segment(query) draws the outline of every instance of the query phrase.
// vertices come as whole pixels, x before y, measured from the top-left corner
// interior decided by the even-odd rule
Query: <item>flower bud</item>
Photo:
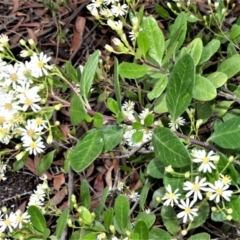
[[[73,227],[72,220],[70,219],[68,219],[67,223],[69,227]]]
[[[227,215],[227,217],[226,217],[228,221],[231,221],[232,220],[232,216],[231,215]]]
[[[35,47],[36,45],[36,44],[33,39],[28,39],[28,42],[30,46]]]
[[[47,138],[47,142],[48,144],[52,144],[53,140],[52,134],[51,136],[50,134]]]
[[[20,152],[20,153],[16,155],[16,160],[18,161],[22,159],[24,157],[26,153],[26,151],[24,151]]]
[[[234,213],[233,212],[232,208],[228,208],[230,209],[227,209],[227,213],[230,214]]]
[[[232,156],[231,155],[228,159],[229,162],[233,162],[234,161],[234,157]]]
[[[161,202],[161,198],[160,197],[156,197],[156,200],[159,204]]]
[[[165,167],[165,171],[169,173],[174,173],[174,170],[170,164],[169,166]]]
[[[60,124],[60,122],[59,121],[55,121],[54,125],[57,126],[61,125]]]
[[[186,230],[182,230],[181,233],[183,236],[187,235],[188,231]]]
[[[23,46],[26,46],[26,41],[24,39],[20,39],[19,43]]]
[[[72,203],[76,203],[76,197],[73,193],[71,196],[71,199]]]
[[[212,207],[211,210],[212,212],[216,212],[217,210],[217,208],[216,207]]]
[[[105,47],[106,50],[110,52],[114,52],[114,50],[110,45],[106,44]]]
[[[115,232],[115,227],[112,225],[111,224],[109,228],[112,234],[115,234],[116,230]]]

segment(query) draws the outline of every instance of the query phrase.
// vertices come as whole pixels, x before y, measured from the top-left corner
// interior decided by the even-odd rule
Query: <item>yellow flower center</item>
[[[194,191],[198,191],[200,188],[201,187],[197,184],[195,184],[194,183],[193,188]]]
[[[36,134],[35,133],[32,129],[28,130],[27,131],[27,135],[31,137],[32,137]]]
[[[222,189],[217,189],[216,192],[216,194],[221,196],[223,192]]]
[[[166,193],[166,197],[170,199],[174,199],[175,197],[174,193]]]
[[[202,160],[203,163],[207,164],[209,162],[209,158],[208,157],[204,157]]]
[[[38,66],[39,68],[43,68],[44,64],[42,61],[38,61],[37,67]]]
[[[6,122],[6,118],[4,116],[0,116],[0,124],[4,124],[2,123]]]
[[[185,210],[186,215],[187,214],[190,214],[191,212],[191,210],[188,206]]]
[[[33,103],[31,99],[26,99],[25,103],[27,104],[25,105],[31,106]]]
[[[13,108],[11,103],[7,103],[4,105],[5,109],[10,110],[14,109]]]
[[[9,75],[10,79],[14,82],[16,82],[18,78],[18,77],[16,73],[13,73]]]
[[[31,142],[30,147],[33,149],[35,149],[37,146],[36,142],[32,141],[34,142]]]

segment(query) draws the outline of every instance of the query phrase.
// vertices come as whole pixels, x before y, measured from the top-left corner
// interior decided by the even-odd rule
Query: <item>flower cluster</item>
[[[41,112],[41,105],[46,96],[42,97],[44,86],[40,84],[39,78],[43,78],[44,76],[48,75],[48,71],[53,68],[47,62],[51,59],[43,53],[38,54],[33,51],[29,51],[31,55],[30,57],[30,61],[20,62],[15,59],[11,62],[4,61],[5,58],[9,58],[8,39],[5,35],[0,35],[0,46],[2,46],[3,55],[3,59],[0,59],[0,139],[0,143],[9,144],[10,140],[13,138],[21,139],[22,143],[21,144],[25,149],[28,152],[35,155],[42,152],[45,147],[44,144],[42,135],[47,127],[44,117]],[[26,44],[23,40],[24,46]]]
[[[194,217],[198,216],[198,201],[202,201],[204,197],[205,198],[215,202],[217,204],[221,201],[230,201],[233,191],[229,189],[231,181],[230,177],[220,174],[220,177],[213,183],[207,181],[206,177],[202,177],[201,175],[195,177],[194,181],[185,181],[183,184],[183,190],[187,193],[184,195],[185,200],[181,199],[180,201],[181,195],[178,189],[173,190],[171,185],[166,185],[166,192],[162,200],[164,201],[163,205],[169,206],[173,207],[176,206],[182,210],[177,215],[177,217],[183,219],[183,223],[187,223],[189,221],[193,221]],[[215,155],[213,151],[208,152],[207,154],[205,150],[197,150],[192,150],[193,162],[201,164],[197,171],[205,173],[210,172],[214,169],[216,169],[215,162],[213,161],[218,161],[219,156]],[[171,173],[174,173],[174,170],[172,169]]]
[[[15,212],[10,212],[10,214],[6,208],[7,207],[3,207],[1,212],[0,210],[0,232],[4,232],[7,231],[11,232],[16,229],[22,229],[24,225],[30,223],[30,217],[27,212],[27,211],[23,213],[19,209]],[[44,198],[46,194],[46,190],[48,189],[47,178],[46,174],[39,178],[44,181],[42,182],[44,183],[39,184],[34,192],[30,197],[29,201],[28,206],[34,205],[41,209],[43,204]]]
[[[139,148],[142,145],[152,140],[152,136],[153,128],[158,126],[162,126],[162,124],[160,120],[154,121],[151,125],[150,127],[146,127],[145,124],[145,119],[150,115],[152,115],[152,111],[151,111],[147,108],[143,109],[141,113],[137,114],[134,110],[135,103],[131,101],[127,101],[123,104],[122,108],[122,111],[126,119],[124,120],[138,123],[138,129],[134,129],[133,125],[123,125],[125,129],[125,132],[123,136],[122,142],[121,144],[129,149]],[[149,143],[149,150],[153,151],[153,146]],[[141,151],[145,150],[146,149],[142,148]]]
[[[47,191],[49,187],[48,186],[47,177],[48,176],[44,175],[39,179],[43,180],[43,183],[37,185],[37,189],[33,191],[35,192],[30,196],[30,197],[29,201],[28,206],[32,206],[33,205],[41,209],[42,209],[46,195]]]

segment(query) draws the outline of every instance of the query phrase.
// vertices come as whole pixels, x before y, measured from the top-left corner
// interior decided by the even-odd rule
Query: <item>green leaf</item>
[[[177,217],[175,212],[172,207],[168,206],[163,206],[161,210],[161,214],[162,220],[164,225],[170,234],[171,233],[173,235],[177,235],[179,231],[179,225],[180,223],[178,218]]]
[[[236,54],[229,58],[228,58],[225,60],[218,66],[217,71],[217,72],[221,72],[225,73],[228,77],[228,79],[232,77],[237,74],[240,70],[240,55],[238,54]]]
[[[121,77],[126,78],[133,79],[140,78],[146,75],[148,70],[148,67],[144,65],[140,65],[135,63],[124,62],[119,65],[119,73]]]
[[[60,238],[65,229],[66,228],[69,214],[69,210],[67,209],[65,209],[61,214],[57,220],[56,234],[57,238]]]
[[[70,240],[82,240],[81,236],[79,231],[74,231],[76,232],[73,232],[70,238]]]
[[[239,117],[235,117],[231,119],[230,119],[223,123],[215,129],[214,133],[210,136],[207,141],[213,142],[217,144],[219,146],[225,149],[235,149],[240,148],[240,140],[239,142],[240,136],[240,119]]]
[[[72,65],[69,61],[67,61],[64,66],[66,71],[66,73],[68,77],[71,82],[79,83],[77,73],[73,66]]]
[[[154,214],[150,214],[145,212],[140,212],[137,217],[136,220],[136,221],[141,220],[143,220],[146,224],[149,230],[151,228],[154,223],[156,219],[156,216]]]
[[[226,214],[225,216],[224,212],[220,211],[215,211],[217,212],[212,212],[211,215],[211,220],[213,220],[215,222],[222,222],[226,220]]]
[[[156,61],[159,65],[161,65],[162,59],[165,49],[165,43],[164,36],[161,30],[158,25],[157,21],[151,16],[147,17],[143,17],[141,24],[142,30],[146,35],[148,39],[149,45],[149,49],[148,53],[150,57]]]
[[[200,60],[202,54],[203,46],[202,40],[199,38],[195,38],[187,47],[188,53],[190,54],[194,61],[195,65],[196,66],[197,66]]]
[[[165,168],[166,165],[161,162],[158,158],[153,158],[155,159],[152,159],[149,163],[147,167],[147,174],[152,177],[158,179],[159,179],[163,178],[164,174]]]
[[[95,209],[94,212],[96,215],[96,219],[99,218],[102,213],[105,203],[109,193],[109,188],[107,187],[105,188],[104,189],[104,190],[102,194],[100,203],[98,205]]]
[[[30,219],[33,226],[36,230],[42,233],[44,232],[47,227],[46,221],[43,215],[39,209],[35,206],[30,206],[28,209],[28,214],[30,215]]]
[[[84,240],[97,239],[98,235],[98,233],[93,232],[89,232],[91,233],[88,233],[82,237],[80,238],[74,238],[71,240]]]
[[[176,238],[174,238],[167,232],[162,229],[158,228],[152,228],[150,231],[149,236],[149,240],[161,240],[159,239],[166,240],[176,240]]]
[[[188,229],[191,230],[189,229],[194,229],[200,226],[204,223],[205,223],[208,217],[209,211],[209,206],[208,202],[206,202],[200,206],[197,213],[199,214],[195,217],[194,217],[193,221],[189,223]]]
[[[81,204],[83,206],[89,209],[90,207],[91,199],[89,187],[89,184],[87,180],[83,179],[81,182],[80,188]]]
[[[147,197],[151,186],[149,182],[145,184],[144,185],[141,191],[140,196],[139,204],[140,208],[144,211]]]
[[[181,47],[185,40],[187,29],[187,21],[185,12],[181,12],[177,17],[171,29],[169,38],[170,40],[167,45],[169,47],[171,47],[172,45],[176,46],[175,45],[176,41],[177,43],[176,47],[175,47],[176,51]]]
[[[150,44],[147,36],[145,32],[144,31],[140,31],[137,37],[137,43],[138,47],[140,50],[143,56],[145,57],[148,50],[149,50],[149,46]]]
[[[37,170],[37,174],[41,175],[43,173],[49,169],[53,161],[55,150],[52,151],[40,158],[39,162],[38,163]]]
[[[219,117],[220,117],[226,114],[231,106],[234,102],[235,101],[221,101],[217,103],[215,107],[215,111]]]
[[[122,232],[125,232],[129,217],[130,208],[129,203],[129,201],[126,196],[122,195],[119,195],[116,199],[114,207],[115,215],[115,217],[116,221]]]
[[[98,65],[100,53],[99,49],[90,56],[87,62],[84,67],[80,82],[80,85],[81,93],[85,101],[88,102],[88,94],[92,85],[95,75],[96,70]]]
[[[107,105],[109,109],[110,110],[112,110],[110,111],[117,115],[119,113],[119,109],[118,104],[113,98],[108,98],[107,101]]]
[[[209,234],[205,233],[199,233],[194,235],[193,235],[189,238],[186,240],[204,240],[202,239],[206,240],[210,240],[211,239]]]
[[[219,88],[220,87],[226,83],[228,78],[226,74],[221,72],[215,72],[207,76],[207,79],[213,84],[215,88]]]
[[[91,165],[94,160],[101,154],[103,147],[104,144],[102,132],[98,130],[94,130],[90,132],[89,132],[84,138],[79,141],[75,147],[72,152],[70,152],[69,156],[73,170],[77,172],[80,172],[87,168],[90,164]]]
[[[197,75],[196,78],[193,90],[192,97],[200,101],[209,101],[213,99],[217,96],[217,92],[216,89],[212,83],[207,79],[201,76]]]
[[[105,125],[107,126],[103,126],[101,130],[103,134],[104,143],[103,152],[104,153],[109,151],[116,147],[120,142],[121,142],[124,131],[122,127],[115,125]]]
[[[155,5],[154,10],[155,8],[155,10],[161,18],[168,19],[170,18],[170,16],[167,10],[165,9],[160,5]]]
[[[197,119],[202,119],[204,123],[205,122],[212,116],[214,110],[215,104],[214,106],[214,101],[201,102],[199,101],[198,100],[196,108],[197,112]]]
[[[154,105],[154,112],[160,114],[168,112],[168,109],[166,101],[166,95],[165,93],[163,94],[159,97]]]
[[[150,114],[147,115],[144,120],[144,125],[147,127],[151,127],[154,121],[154,115],[150,113]]]
[[[82,224],[85,225],[91,225],[94,220],[94,217],[93,216],[87,208],[83,206],[79,206],[81,207],[78,207],[78,209],[80,216],[82,220]]]
[[[238,37],[240,36],[240,26],[237,24],[233,24],[231,28],[230,35],[231,40],[233,40]]]
[[[158,80],[158,81],[154,86],[154,87],[151,92],[148,93],[147,96],[149,100],[152,100],[160,96],[163,92],[167,86],[168,82],[168,80],[167,76],[163,76],[162,78]]]
[[[121,109],[121,93],[119,81],[119,74],[118,69],[119,71],[118,64],[118,60],[115,56],[114,58],[114,91],[115,95],[118,105],[119,109]]]
[[[192,98],[192,94],[195,80],[195,71],[194,62],[192,58],[189,54],[186,54],[179,59],[174,67],[172,72],[169,78],[169,82],[167,88],[166,102],[170,113],[173,120],[175,120],[186,110],[190,103]]]
[[[221,44],[219,40],[215,39],[212,39],[203,49],[201,57],[199,64],[200,62],[200,64],[209,60],[211,57],[212,56],[216,53],[219,48]]]
[[[134,133],[133,132],[131,139],[131,140],[134,144],[137,143],[141,142],[143,138],[144,133],[142,132],[144,131],[138,131]]]
[[[110,225],[114,224],[113,223],[113,220],[114,212],[113,208],[109,208],[105,211],[104,216],[104,225],[106,229],[109,229]]]
[[[83,103],[79,95],[74,94],[71,100],[70,111],[70,117],[72,124],[77,125],[83,121],[86,115],[86,111]]]
[[[155,151],[156,156],[163,162],[167,165],[172,165],[172,167],[182,167],[187,166],[191,164],[191,159],[189,153],[178,137],[169,129],[161,127],[157,128],[155,128],[153,134],[153,144]]]
[[[239,213],[240,205],[240,198],[239,196],[237,197],[234,196],[234,198],[233,196],[230,202],[227,202],[227,208],[231,208],[233,211],[231,215],[232,215],[232,219],[236,222],[240,222],[240,211]]]
[[[139,239],[149,239],[149,231],[146,223],[144,222],[146,221],[140,220],[136,222],[134,230],[134,233],[138,233],[139,237]]]
[[[94,127],[99,128],[103,125],[104,119],[101,113],[95,112],[93,116],[93,123]]]

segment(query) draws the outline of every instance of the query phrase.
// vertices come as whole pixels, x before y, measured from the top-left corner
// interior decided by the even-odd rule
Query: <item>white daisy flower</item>
[[[122,109],[127,110],[133,110],[135,105],[135,103],[134,102],[129,100],[130,101],[124,101],[126,102],[122,105]]]
[[[111,8],[113,15],[117,17],[120,16],[124,16],[127,12],[128,6],[125,4],[121,5],[119,2],[117,5],[112,5],[112,8]]]
[[[52,66],[50,66],[47,64],[51,58],[52,57],[49,57],[42,52],[41,52],[39,56],[37,54],[33,54],[33,56],[31,56],[31,63],[33,68],[32,75],[34,77],[38,78],[43,76],[44,75],[48,75],[48,70],[52,69]]]
[[[23,226],[23,224],[28,223],[29,223],[30,219],[30,217],[27,212],[22,213],[21,210],[17,210],[16,213],[15,221],[13,223],[14,228],[17,228],[17,226],[20,230]]]
[[[13,231],[15,219],[16,219],[16,215],[12,212],[8,215],[9,214],[4,215],[4,220],[3,218],[0,222],[0,232],[2,232],[2,233],[6,231],[7,230],[9,230],[11,232]]]
[[[209,187],[211,187],[207,190],[212,193],[209,198],[209,200],[214,200],[214,198],[217,204],[220,200],[220,198],[222,198],[226,200],[226,201],[230,201],[230,197],[232,196],[233,191],[231,190],[227,190],[229,187],[229,185],[225,185],[221,180],[216,180],[214,184],[209,183]]]
[[[138,201],[140,197],[139,193],[138,193],[134,191],[132,192],[130,193],[132,194],[127,195],[129,199],[133,202],[137,202]]]
[[[220,179],[223,183],[225,185],[230,185],[231,183],[231,177],[227,175],[220,174]]]
[[[139,117],[140,119],[142,124],[144,124],[144,121],[146,117],[150,114],[152,114],[152,111],[149,111],[149,108],[145,108],[145,110],[144,108],[140,114],[139,113]]]
[[[9,40],[8,36],[4,34],[1,34],[0,37],[0,44],[4,46],[6,46],[8,44]]]
[[[186,201],[182,200],[179,201],[182,203],[177,206],[182,209],[183,209],[183,211],[177,214],[178,219],[179,218],[183,218],[183,223],[187,223],[188,220],[193,221],[193,218],[197,216],[198,215],[197,213],[198,209],[196,208],[192,208],[193,204],[194,206],[194,201],[190,202],[189,198],[187,198]]]
[[[216,169],[216,166],[214,165],[214,161],[217,161],[219,158],[219,156],[215,155],[213,151],[211,151],[208,153],[207,154],[205,150],[194,150],[196,149],[192,150],[191,155],[195,158],[192,161],[196,163],[201,163],[201,164],[198,170],[201,172],[205,172],[203,173],[210,172],[211,174],[212,170],[212,169]]]
[[[162,199],[162,200],[166,200],[163,205],[168,206],[169,206],[169,205],[173,207],[175,205],[173,204],[178,204],[178,199],[181,194],[177,193],[179,190],[180,189],[176,189],[173,193],[171,186],[172,185],[167,185],[166,188],[167,191]]]
[[[170,120],[172,121],[168,124],[172,131],[174,131],[180,127],[178,126],[183,126],[185,124],[186,120],[182,117],[178,117],[175,121]]]
[[[198,200],[196,199],[202,200],[203,197],[202,196],[201,191],[208,191],[208,188],[206,186],[209,184],[206,182],[206,178],[204,178],[200,179],[199,176],[197,176],[194,183],[190,182],[191,181],[184,182],[184,187],[182,188],[186,191],[190,191],[186,194],[187,199],[188,198],[192,195],[193,195],[193,200],[194,202]]]
[[[25,147],[27,152],[28,151],[31,154],[37,155],[39,153],[43,152],[45,147],[43,143],[41,138],[40,137],[36,140],[31,140],[29,139],[24,141],[23,143],[23,147]]]

